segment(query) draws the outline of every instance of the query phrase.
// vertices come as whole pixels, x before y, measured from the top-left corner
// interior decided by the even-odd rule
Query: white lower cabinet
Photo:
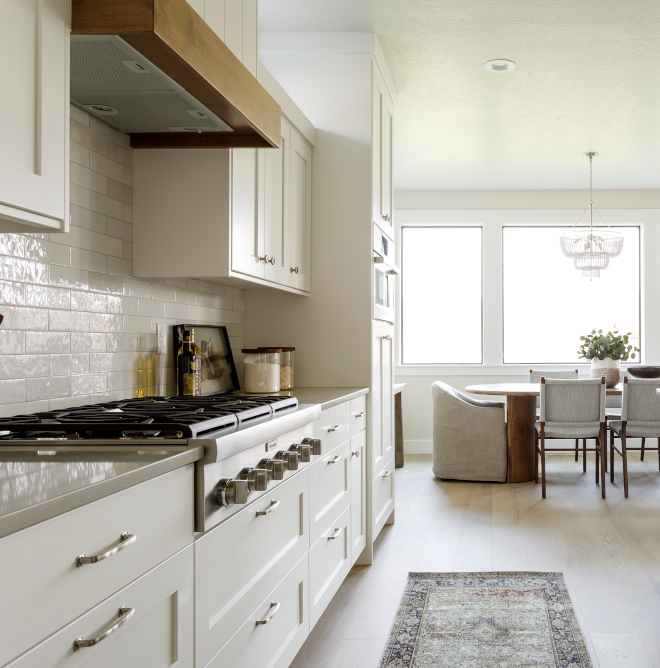
[[[350,508],[346,508],[339,517],[332,521],[327,529],[311,548],[309,553],[310,575],[310,631],[316,623],[348,574],[352,565],[351,558],[351,521]]]
[[[307,553],[276,587],[263,598],[229,641],[207,666],[207,668],[283,668],[288,667],[309,634],[308,569],[308,558]]]
[[[366,431],[362,431],[352,438],[350,443],[351,459],[351,521],[352,565],[356,561],[362,551],[366,547],[367,525],[366,500],[366,487],[367,450]]]
[[[0,539],[0,564],[11,564],[11,568],[0,568],[0,599],[13,603],[0,606],[0,666],[32,647],[192,542],[193,538],[193,468],[191,464]],[[77,566],[79,555],[98,555],[118,546],[123,548],[107,558]],[[122,541],[120,535],[129,534],[128,540]],[[89,652],[80,652],[87,657]]]
[[[206,666],[211,660],[218,665],[215,657],[246,622],[266,597],[309,550],[309,480],[307,467],[223,523],[203,536],[195,542],[195,561],[196,659],[198,666]],[[240,666],[264,666],[272,664],[239,663]],[[266,510],[271,510],[267,515],[256,515]]]
[[[190,545],[86,613],[11,663],[8,668],[129,668],[194,668],[193,642],[193,549]],[[85,646],[92,639],[98,639],[96,643]],[[114,629],[108,636],[102,637],[109,629]],[[73,597],[77,592],[73,590],[68,593]],[[83,641],[77,650],[76,641]]]
[[[394,509],[394,459],[392,458],[375,476],[372,482],[372,520],[373,524],[372,535],[376,537],[385,524]]]
[[[350,475],[351,471],[350,452],[350,441],[347,441],[321,457],[309,467],[310,483],[310,540],[313,545],[325,532],[329,523],[342,511],[349,506],[351,498],[351,490]]]

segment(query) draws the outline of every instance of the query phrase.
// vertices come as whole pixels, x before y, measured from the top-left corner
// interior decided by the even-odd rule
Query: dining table
[[[537,399],[540,395],[540,384],[524,382],[481,384],[467,386],[465,391],[470,394],[505,396],[507,407],[507,483],[527,482],[535,480],[535,426],[537,419]],[[622,395],[622,385],[618,384],[614,387],[606,388],[606,395]]]

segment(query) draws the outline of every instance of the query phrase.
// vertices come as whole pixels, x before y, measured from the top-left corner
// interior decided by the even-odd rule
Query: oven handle
[[[386,258],[379,256],[375,256],[374,259],[375,268],[383,273],[391,275],[400,275],[400,269],[395,265],[387,262]]]

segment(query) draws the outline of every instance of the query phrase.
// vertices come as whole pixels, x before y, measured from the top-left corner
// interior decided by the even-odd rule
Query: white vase
[[[605,377],[606,381],[606,387],[611,388],[617,385],[621,381],[620,366],[620,360],[614,360],[608,357],[601,360],[596,357],[591,360],[591,365],[590,378],[596,378]]]

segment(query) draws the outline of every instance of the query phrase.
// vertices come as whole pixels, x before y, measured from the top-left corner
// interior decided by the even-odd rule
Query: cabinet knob
[[[272,265],[274,265],[276,263],[276,259],[275,258],[271,256],[271,258],[266,261]]]
[[[392,339],[391,335],[387,334],[388,335],[383,335],[382,338],[384,340],[391,341]]]
[[[297,267],[292,267],[291,269],[291,273],[299,274],[299,268]]]
[[[357,450],[352,452],[352,456],[358,457],[359,459],[359,450]]]
[[[391,219],[389,214],[382,214],[383,221],[384,220],[388,222],[391,222]]]
[[[266,255],[264,256],[259,256],[258,259],[259,262],[264,262],[264,263],[268,262],[268,256]]]

